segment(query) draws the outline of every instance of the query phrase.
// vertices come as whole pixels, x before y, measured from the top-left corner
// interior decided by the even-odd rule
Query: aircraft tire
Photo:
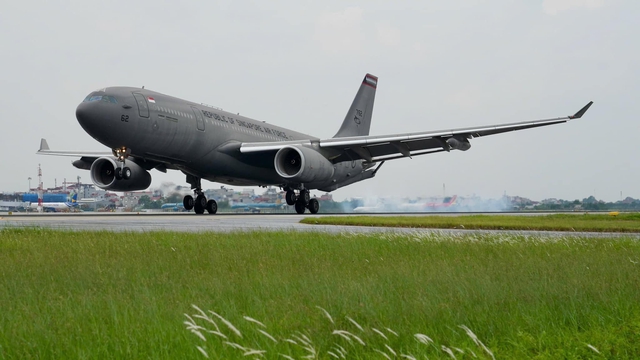
[[[131,178],[132,172],[130,168],[128,167],[124,167],[122,170],[122,178],[125,180],[127,180]]]
[[[203,195],[198,195],[195,200],[194,209],[195,213],[198,214],[203,214],[205,210],[207,203],[206,197]]]
[[[302,214],[304,213],[306,208],[305,209],[305,204],[299,201],[295,203],[295,210],[298,214]]]
[[[183,198],[183,203],[185,210],[189,211],[193,209],[194,207],[195,202],[192,196],[190,195],[188,195]]]
[[[217,203],[215,200],[211,199],[210,201],[209,199],[206,205],[206,209],[209,214],[216,214],[218,207]]]
[[[301,190],[300,196],[301,202],[302,200],[305,205],[305,206],[309,204],[310,198],[310,192],[307,190]]]
[[[286,203],[289,205],[294,205],[296,201],[296,196],[294,191],[290,190],[288,190],[285,195]]]
[[[115,170],[115,176],[116,180],[122,180],[123,176],[122,169],[119,167],[118,166]]]
[[[317,214],[319,210],[320,206],[318,200],[314,198],[309,200],[308,208],[311,214]]]

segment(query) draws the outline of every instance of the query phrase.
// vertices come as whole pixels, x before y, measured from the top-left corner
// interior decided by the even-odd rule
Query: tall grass
[[[303,233],[293,232],[221,234],[70,232],[35,229],[5,229],[0,232],[0,358],[204,358],[198,346],[211,358],[241,358],[246,352],[231,344],[258,351],[266,358],[310,356],[295,336],[311,340],[317,358],[332,358],[339,345],[348,352],[347,358],[385,358],[381,353],[429,358],[450,358],[447,348],[458,358],[490,357],[462,326],[468,327],[497,358],[552,358],[576,357],[640,358],[640,245],[635,238],[593,239],[566,237],[411,235],[385,234],[371,235]],[[196,325],[215,331],[213,323],[193,316],[201,313],[190,306],[195,303],[229,339],[204,331],[205,341],[186,329],[187,313]],[[351,342],[335,331],[345,331],[362,339],[366,347],[344,332]],[[221,318],[230,322],[243,337],[238,336]]]

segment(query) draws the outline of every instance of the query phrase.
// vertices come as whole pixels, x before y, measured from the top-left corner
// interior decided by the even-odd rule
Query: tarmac
[[[198,215],[191,213],[83,213],[73,214],[63,213],[43,214],[5,213],[0,215],[0,228],[40,228],[88,231],[148,232],[157,231],[195,232],[240,232],[263,231],[295,231],[360,234],[373,233],[396,233],[417,234],[440,233],[457,235],[468,234],[505,234],[560,237],[565,236],[588,237],[609,237],[628,236],[640,238],[639,234],[538,231],[480,230],[450,229],[430,229],[352,226],[300,224],[302,218],[328,216],[324,214],[309,215],[287,214],[232,214]],[[415,216],[419,214],[392,214],[394,215]],[[383,214],[372,214],[369,216],[380,216]],[[449,213],[448,215],[462,215]]]

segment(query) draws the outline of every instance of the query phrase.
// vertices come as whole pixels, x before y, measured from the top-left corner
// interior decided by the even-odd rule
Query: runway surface
[[[312,231],[330,233],[375,233],[386,232],[416,234],[432,233],[461,234],[508,234],[556,236],[607,237],[628,236],[640,238],[640,234],[596,233],[576,232],[481,230],[396,228],[390,227],[341,226],[331,225],[312,225],[299,223],[302,218],[313,216],[327,216],[319,214],[314,215],[282,214],[260,214],[242,215],[234,214],[196,215],[191,213],[169,214],[95,213],[83,213],[81,214],[20,214],[12,215],[4,214],[0,215],[0,229],[10,227],[36,227],[56,229],[79,230],[101,230],[131,232],[167,231],[188,232],[203,232],[212,231],[216,232],[253,231]],[[414,213],[406,216],[415,216]]]

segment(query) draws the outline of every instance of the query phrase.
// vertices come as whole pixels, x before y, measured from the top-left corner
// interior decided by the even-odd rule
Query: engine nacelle
[[[116,179],[115,174],[115,169],[121,166],[115,157],[102,157],[95,160],[91,166],[90,173],[93,183],[100,188],[105,190],[120,191],[132,191],[143,190],[149,187],[151,183],[151,176],[148,171],[141,167],[133,161],[125,160],[125,166],[131,170],[131,177],[128,179]]]
[[[451,149],[456,150],[464,151],[468,150],[471,146],[470,142],[465,138],[460,138],[452,137],[446,140],[446,141],[448,145],[449,145]]]
[[[328,181],[334,175],[334,169],[332,163],[325,158],[322,154],[312,149],[302,146],[286,146],[279,150],[275,155],[274,164],[276,172],[282,177],[292,182],[301,183],[311,183]]]

